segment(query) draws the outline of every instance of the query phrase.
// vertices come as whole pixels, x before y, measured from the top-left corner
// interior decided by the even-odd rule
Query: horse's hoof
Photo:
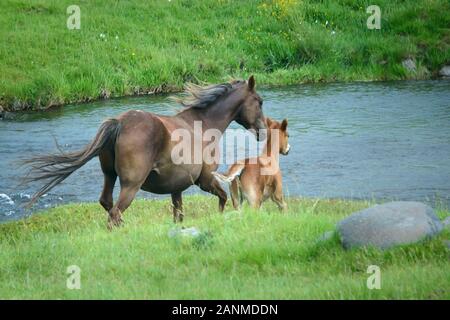
[[[174,223],[179,223],[183,222],[184,214],[180,211],[179,211],[175,213],[173,217]]]
[[[108,221],[107,227],[109,231],[112,231],[112,229],[118,227],[122,226],[123,222],[124,222],[122,218],[120,217],[112,219],[110,218]]]
[[[183,221],[183,217],[178,217],[174,218],[174,223],[182,223]]]

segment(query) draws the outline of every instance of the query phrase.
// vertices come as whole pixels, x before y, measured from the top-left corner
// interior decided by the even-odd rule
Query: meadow
[[[0,106],[6,110],[43,109],[58,105],[119,96],[178,91],[185,82],[219,82],[233,78],[245,78],[254,73],[259,84],[270,85],[283,85],[324,81],[357,81],[436,78],[439,69],[450,61],[449,39],[450,3],[446,0],[408,1],[377,0],[381,10],[381,30],[369,30],[365,24],[369,16],[365,9],[373,3],[367,0],[255,0],[247,1],[217,0],[193,1],[189,0],[121,1],[99,0],[93,1],[83,0],[75,1],[80,9],[80,30],[69,30],[66,25],[69,15],[66,11],[72,0],[2,0],[0,4]],[[402,61],[408,58],[414,59],[418,68],[414,73],[402,67]]]
[[[281,214],[272,203],[266,203],[260,213],[245,207],[241,212],[233,211],[229,204],[224,214],[217,213],[217,200],[212,197],[198,195],[185,198],[185,227],[195,227],[202,233],[196,238],[168,235],[176,227],[172,222],[169,200],[136,200],[126,213],[124,226],[109,232],[106,228],[106,214],[98,204],[70,204],[54,208],[26,219],[0,225],[0,298],[57,299],[301,299],[450,299],[449,250],[443,242],[450,235],[447,230],[437,238],[417,244],[381,251],[372,248],[345,250],[341,247],[337,236],[323,241],[318,240],[325,231],[332,230],[336,222],[352,212],[370,206],[369,202],[288,198],[289,210]],[[368,290],[366,283],[370,275],[367,271],[369,265],[378,265],[381,271],[381,289]],[[66,282],[68,277],[67,268],[73,264],[80,268],[81,289],[67,289]],[[443,218],[449,215],[448,211],[438,210],[438,215]]]

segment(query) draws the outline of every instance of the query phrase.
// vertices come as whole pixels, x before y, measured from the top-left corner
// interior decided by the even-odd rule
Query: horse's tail
[[[49,191],[64,180],[74,172],[100,153],[106,146],[114,146],[117,137],[120,131],[120,122],[116,119],[108,119],[102,123],[94,139],[82,150],[66,153],[60,150],[60,154],[41,155],[24,160],[23,163],[31,167],[29,174],[23,179],[25,183],[42,180],[46,181],[45,185],[40,188],[32,197],[27,205],[29,207],[41,196]]]
[[[245,167],[245,163],[234,163],[236,164],[232,165],[226,174],[221,174],[217,172],[212,172],[212,175],[220,182],[226,183],[230,183],[238,177],[242,172]]]

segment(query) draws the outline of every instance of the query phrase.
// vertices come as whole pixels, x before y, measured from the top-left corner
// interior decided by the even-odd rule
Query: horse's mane
[[[172,99],[187,108],[204,108],[210,105],[218,99],[223,96],[227,93],[233,88],[233,84],[242,82],[237,80],[232,80],[232,81],[225,83],[209,85],[205,85],[203,86],[191,83],[187,83],[184,87],[184,94],[180,97],[172,97]]]

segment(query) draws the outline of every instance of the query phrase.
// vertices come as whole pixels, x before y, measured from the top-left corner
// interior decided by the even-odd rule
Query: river
[[[389,200],[413,200],[424,201],[434,206],[449,208],[450,202],[450,81],[414,81],[355,83],[314,84],[262,89],[258,90],[264,101],[264,111],[266,115],[279,120],[288,118],[291,149],[289,155],[281,157],[285,194],[289,196],[354,199]],[[0,221],[18,219],[48,207],[68,202],[97,201],[102,187],[102,175],[98,160],[94,159],[45,196],[29,212],[22,207],[38,185],[20,186],[20,177],[25,174],[24,168],[18,166],[19,160],[29,155],[56,151],[55,138],[64,150],[80,149],[94,136],[102,120],[130,109],[138,109],[163,114],[173,114],[181,108],[164,96],[148,96],[107,100],[79,105],[71,105],[50,111],[13,114],[0,121]],[[152,194],[140,192],[137,197],[157,197]],[[192,186],[187,193],[200,192],[199,188]],[[236,123],[229,128],[239,128]]]

